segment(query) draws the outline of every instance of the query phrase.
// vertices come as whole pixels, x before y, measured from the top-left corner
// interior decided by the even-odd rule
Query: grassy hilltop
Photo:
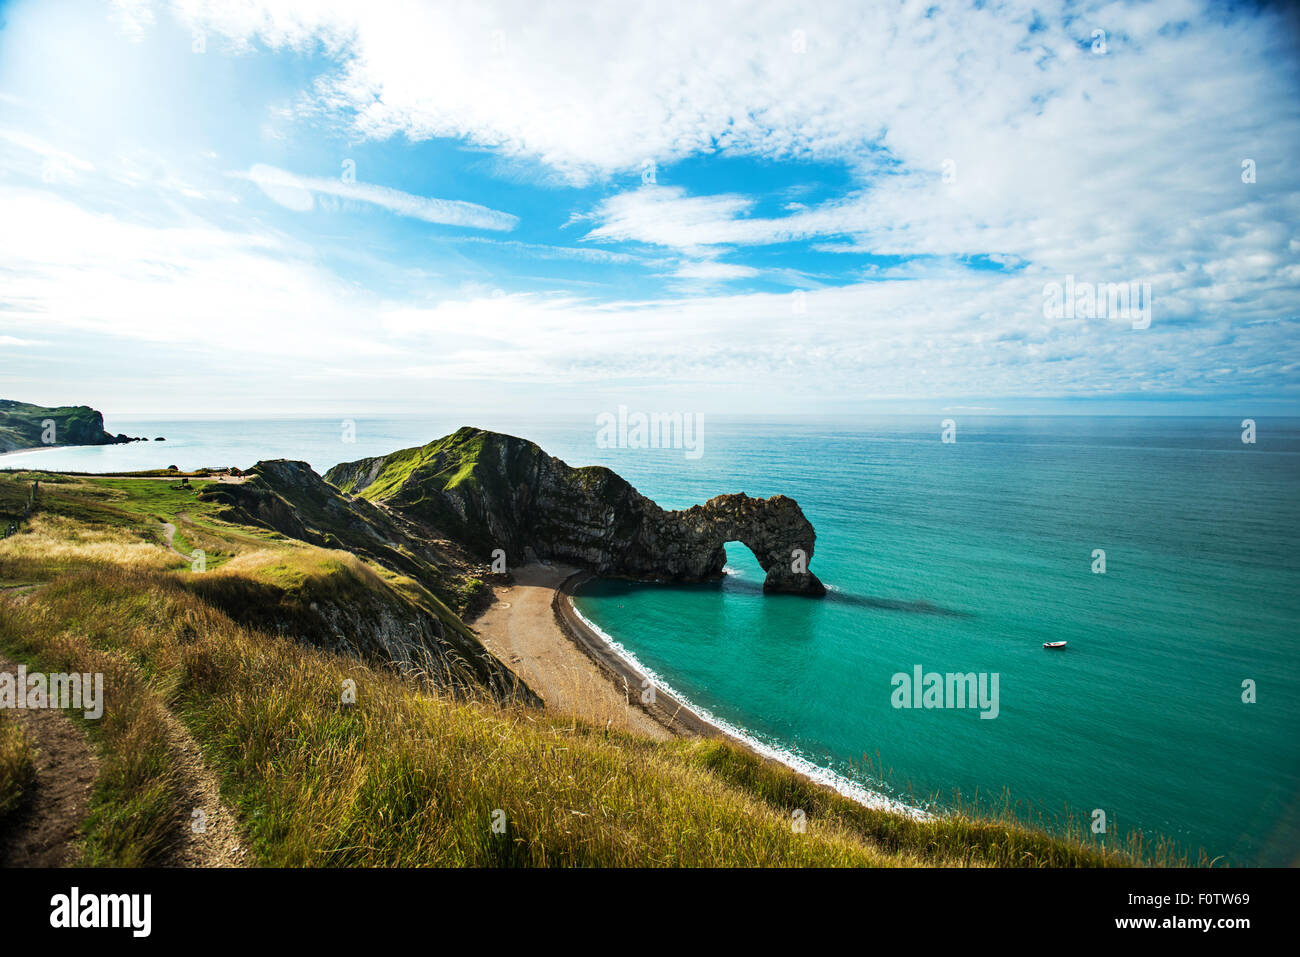
[[[382,514],[340,512],[327,486],[300,514],[286,487],[255,475],[241,491],[199,478],[186,488],[167,480],[0,473],[0,526],[19,516],[34,479],[40,480],[39,507],[16,534],[0,542],[0,652],[45,671],[104,672],[106,708],[102,721],[76,721],[100,759],[80,856],[87,865],[148,865],[174,862],[193,814],[196,774],[210,772],[246,846],[245,864],[299,866],[550,865],[850,865],[1095,866],[1168,859],[1168,849],[1103,847],[1076,834],[1059,837],[1003,820],[956,814],[927,822],[863,807],[724,741],[687,739],[658,743],[544,712],[526,688],[508,683],[461,618],[476,570],[458,561],[449,542],[443,559],[386,542]],[[13,824],[31,781],[29,746],[0,718],[0,830]],[[348,621],[349,609],[396,620],[438,622],[419,631],[429,667],[382,633],[364,647],[327,631]],[[805,832],[791,826],[796,809],[806,816]],[[205,570],[194,571],[194,549],[204,552]],[[347,682],[355,682],[355,704],[344,701]]]

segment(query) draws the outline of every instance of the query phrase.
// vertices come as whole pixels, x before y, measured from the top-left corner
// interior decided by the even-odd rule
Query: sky
[[[587,414],[629,408],[770,416],[882,412],[1300,414],[1300,19],[1284,5],[1192,2],[840,2],[474,3],[158,0],[0,3],[0,396],[45,404],[87,404],[114,413],[306,414],[461,411]],[[1150,305],[1144,321],[1087,307],[1046,310],[1047,289],[1121,283]]]

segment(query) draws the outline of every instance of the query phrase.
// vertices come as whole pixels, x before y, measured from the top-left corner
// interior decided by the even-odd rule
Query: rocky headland
[[[64,446],[117,444],[143,440],[121,434],[113,435],[105,430],[102,413],[87,406],[44,407],[14,400],[0,399],[0,453],[36,448]]]
[[[751,550],[766,573],[765,591],[821,596],[826,588],[809,569],[817,536],[795,500],[780,494],[763,500],[740,493],[724,494],[682,511],[665,511],[610,469],[598,467],[573,468],[525,439],[472,428],[464,428],[429,445],[334,466],[324,480],[347,494],[436,529],[485,563],[501,553],[511,566],[537,560],[568,562],[602,576],[664,582],[699,582],[721,579],[726,558],[724,543],[738,540]]]

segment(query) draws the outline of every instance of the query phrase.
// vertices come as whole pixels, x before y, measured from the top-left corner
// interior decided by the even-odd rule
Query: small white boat
[[[1057,641],[1053,642],[1045,642],[1042,646],[1046,649],[1059,649],[1063,648],[1067,645],[1067,641]]]

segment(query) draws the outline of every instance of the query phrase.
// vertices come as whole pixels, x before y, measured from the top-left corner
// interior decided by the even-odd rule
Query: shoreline
[[[739,744],[746,744],[700,715],[685,702],[667,692],[623,656],[581,616],[571,600],[578,587],[595,577],[592,573],[580,570],[567,576],[554,591],[551,606],[560,629],[618,688],[620,684],[631,699],[634,694],[636,705],[674,736],[727,737]],[[640,690],[646,686],[654,687],[653,703],[644,702]]]
[[[86,446],[77,446],[43,445],[30,448],[22,449],[16,449],[0,452],[0,459],[12,456],[17,456],[60,448],[78,448]]]
[[[15,449],[0,452],[0,459],[7,457],[61,449],[101,448],[135,444],[149,439],[137,438],[126,442],[85,443],[67,444],[62,443],[53,445],[41,444],[27,448]]]
[[[562,564],[551,565],[533,561],[513,569],[510,584],[493,586],[494,601],[475,618],[466,622],[477,634],[484,646],[542,699],[546,711],[555,716],[570,717],[660,741],[671,739],[673,733],[633,701],[631,688],[623,686],[604,670],[561,628],[553,608],[556,591],[578,569]]]
[[[693,705],[655,675],[646,672],[633,657],[620,651],[613,639],[584,618],[572,602],[573,595],[581,585],[598,576],[580,569],[567,576],[554,591],[552,607],[558,627],[617,687],[621,684],[630,693],[648,684],[655,690],[653,703],[642,702],[639,692],[635,699],[638,706],[673,735],[724,738],[760,758],[778,763],[814,784],[828,788],[864,806],[924,820],[933,817],[932,813],[871,790],[829,769],[821,767],[797,755],[766,744]]]

